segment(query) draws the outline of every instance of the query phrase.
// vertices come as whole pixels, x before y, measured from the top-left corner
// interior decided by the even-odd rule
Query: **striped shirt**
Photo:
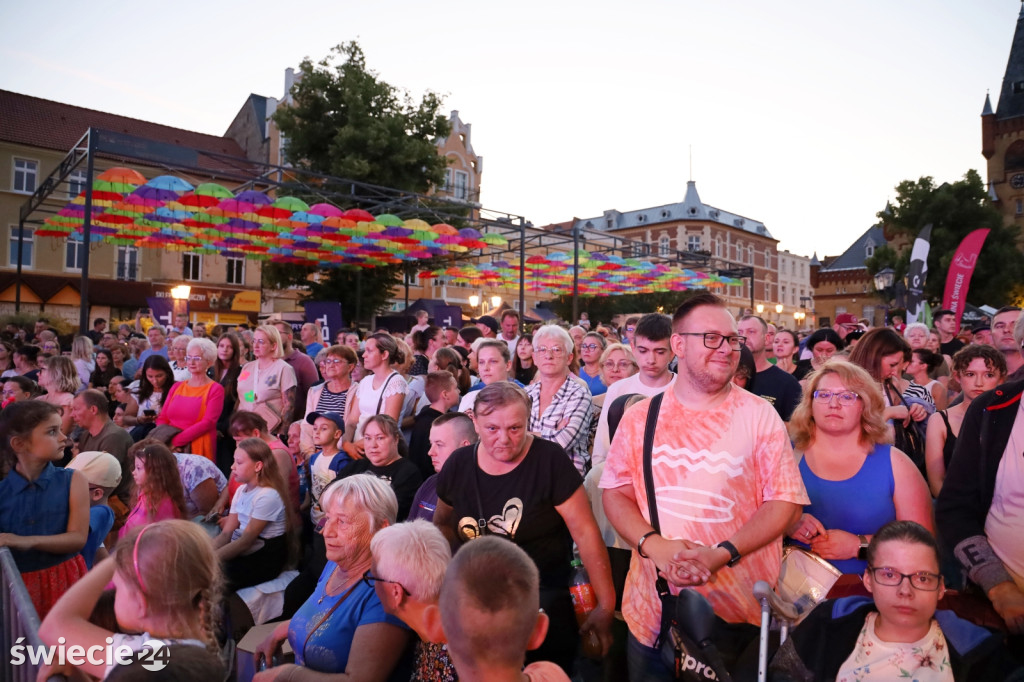
[[[577,469],[583,477],[589,468],[590,456],[588,450],[590,435],[592,397],[589,389],[568,375],[542,415],[539,410],[541,387],[541,382],[534,383],[525,388],[532,401],[529,430],[562,446],[572,460]]]

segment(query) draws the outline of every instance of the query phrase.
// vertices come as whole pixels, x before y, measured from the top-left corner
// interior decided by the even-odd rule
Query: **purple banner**
[[[328,346],[332,345],[337,334],[344,327],[341,306],[340,302],[320,301],[308,301],[303,303],[306,321],[315,324],[319,322],[323,345]]]

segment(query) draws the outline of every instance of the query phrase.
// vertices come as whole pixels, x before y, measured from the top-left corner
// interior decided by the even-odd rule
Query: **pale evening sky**
[[[481,201],[487,207],[525,216],[536,224],[600,215],[605,209],[631,210],[683,200],[693,150],[693,178],[705,203],[764,222],[782,248],[801,254],[837,254],[871,225],[900,180],[932,174],[938,182],[957,180],[971,167],[986,175],[980,148],[980,114],[987,89],[996,100],[1021,3],[1014,0],[867,0],[860,2],[781,1],[523,1],[516,3],[379,1],[289,2],[258,0],[244,3],[186,0],[171,4],[117,2],[0,2],[0,88],[221,136],[250,93],[281,98],[285,68],[308,56],[318,61],[340,42],[358,39],[370,65],[383,79],[418,96],[427,88],[445,94],[444,114],[455,108],[473,128],[472,145],[485,158]]]

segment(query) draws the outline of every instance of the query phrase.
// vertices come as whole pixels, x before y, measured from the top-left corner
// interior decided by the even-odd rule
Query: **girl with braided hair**
[[[114,555],[98,564],[60,599],[40,626],[39,635],[46,645],[82,646],[85,651],[101,651],[104,655],[88,657],[78,669],[95,677],[104,678],[119,664],[117,652],[123,646],[139,653],[154,646],[153,640],[165,646],[178,645],[205,647],[212,652],[219,651],[215,629],[221,584],[221,569],[211,539],[199,525],[184,520],[166,520],[135,528],[119,542]],[[134,635],[115,633],[90,622],[90,616],[107,584],[112,578],[116,589],[114,611],[121,631],[141,633]],[[162,660],[160,650],[143,653],[152,661]],[[109,662],[105,657],[108,645],[114,654]]]

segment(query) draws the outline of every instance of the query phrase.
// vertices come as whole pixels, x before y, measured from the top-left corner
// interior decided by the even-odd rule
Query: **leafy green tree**
[[[293,104],[276,109],[274,120],[287,140],[286,158],[295,166],[334,176],[407,191],[422,192],[443,183],[447,161],[436,152],[435,140],[450,134],[450,123],[439,111],[444,99],[436,93],[427,92],[419,103],[414,103],[410,95],[379,79],[376,73],[367,68],[365,54],[355,41],[335,46],[330,56],[315,64],[307,58],[300,64],[299,75],[291,92]]]
[[[402,191],[421,193],[443,183],[447,163],[434,146],[436,139],[451,134],[449,121],[439,113],[443,97],[430,91],[416,104],[409,94],[381,80],[376,73],[368,69],[364,53],[355,41],[333,47],[331,55],[315,64],[307,58],[300,64],[298,77],[291,91],[293,104],[279,107],[273,119],[287,140],[284,157],[297,168]],[[368,320],[385,306],[402,282],[403,266],[367,268],[349,267],[324,269],[311,279],[317,268],[285,264],[264,264],[263,286],[278,289],[294,285],[308,287],[310,300],[340,300],[346,320]],[[324,200],[316,193],[347,190],[328,181],[310,181],[314,186],[309,196],[292,193],[313,203]],[[361,205],[355,198],[342,207],[377,208],[374,204]],[[422,214],[402,213],[405,218],[420,217],[431,220],[428,206]],[[446,219],[447,223],[458,225],[458,220]],[[422,263],[421,267],[432,267],[432,263]]]
[[[936,186],[932,177],[903,181],[896,186],[897,200],[878,216],[893,234],[905,234],[912,241],[924,225],[932,223],[925,297],[933,303],[941,303],[948,269],[957,248],[966,235],[979,228],[988,228],[990,232],[981,251],[970,285],[969,300],[998,307],[1013,300],[1015,286],[1024,279],[1024,257],[1017,245],[1019,230],[1016,226],[1004,226],[1002,214],[991,203],[980,175],[972,168],[961,180]],[[866,264],[872,274],[885,267],[892,267],[900,278],[909,264],[910,248],[897,255],[892,249],[880,249]]]

